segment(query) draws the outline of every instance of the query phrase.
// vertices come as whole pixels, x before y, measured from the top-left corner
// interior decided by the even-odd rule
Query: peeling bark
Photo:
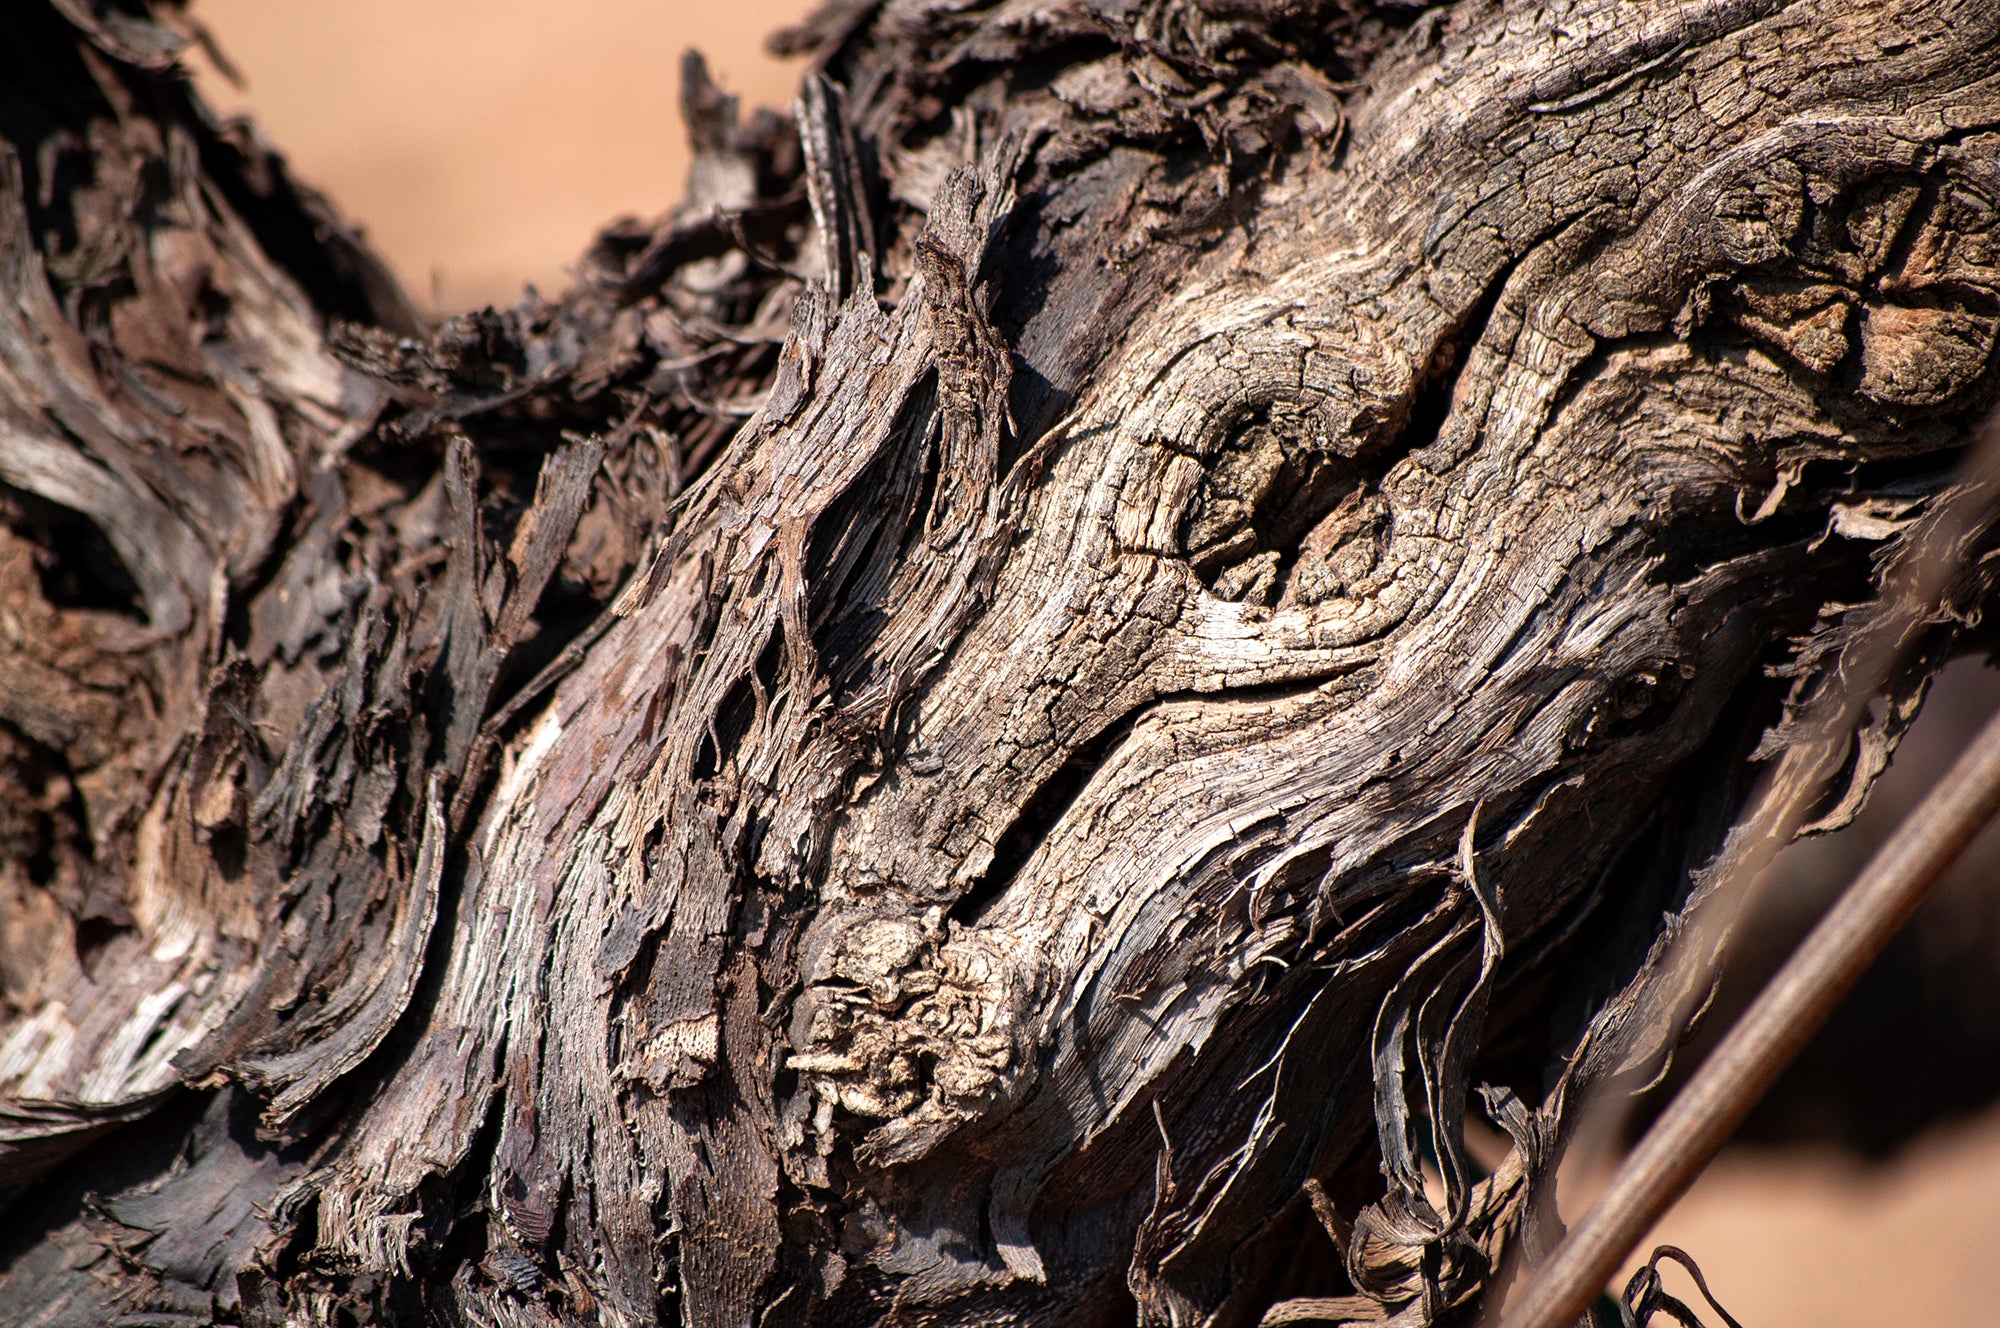
[[[1993,402],[2000,307],[2000,13],[1984,0],[1378,5],[1352,0],[842,0],[781,41],[813,58],[793,112],[743,118],[691,57],[684,106],[697,152],[687,203],[666,219],[608,227],[567,295],[421,327],[383,269],[247,127],[210,121],[173,68],[180,14],[46,0],[0,34],[0,1195],[0,1312],[12,1323],[922,1324],[1435,1322],[1476,1301],[1508,1247],[1527,1242],[1581,1089],[1666,1055],[1677,973],[1662,954],[1760,767],[1833,783],[1819,826],[1849,817],[1991,584],[1984,523],[1964,536],[1963,576],[1915,624],[1877,614],[1875,592],[1951,488],[1968,423]],[[1858,735],[1805,725],[1857,641],[1893,630],[1907,661]],[[1490,1177],[1464,1155],[1468,1100],[1516,1142]]]

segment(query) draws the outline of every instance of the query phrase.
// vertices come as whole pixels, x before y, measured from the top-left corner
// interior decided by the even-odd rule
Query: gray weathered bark
[[[211,124],[171,70],[177,13],[45,0],[0,37],[0,1149],[0,1316],[11,1322],[917,1324],[1437,1320],[1477,1297],[1538,1199],[1582,1088],[1662,1055],[1674,977],[1657,956],[1765,755],[1847,777],[1822,819],[1849,815],[1990,581],[1979,534],[1860,738],[1787,749],[1789,716],[1834,686],[1881,572],[1921,530],[1993,381],[2000,308],[2000,11],[1986,0],[1465,0],[1443,8],[1333,0],[841,0],[787,41],[814,58],[795,116],[742,119],[691,62],[686,103],[698,152],[688,202],[667,220],[607,229],[568,296],[421,328],[379,265],[244,127]],[[1473,1084],[1516,1151],[1482,1177],[1460,1138]]]

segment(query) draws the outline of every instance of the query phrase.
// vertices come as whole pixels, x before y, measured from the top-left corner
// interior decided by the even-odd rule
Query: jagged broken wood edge
[[[1079,66],[1084,74],[1052,83],[1040,102],[1015,106],[994,90],[1000,85],[983,74],[1036,45],[1095,37],[1118,47],[1116,28],[1088,9],[1040,33],[1010,28],[1004,21],[982,29],[980,15],[945,20],[945,31],[883,23],[880,47],[859,40],[866,14],[836,27],[858,42],[844,67],[837,51],[824,62],[862,93],[851,138],[825,117],[837,115],[834,98],[808,99],[808,115],[835,132],[822,140],[846,153],[801,153],[805,163],[787,178],[782,126],[752,127],[750,186],[757,192],[719,201],[707,217],[690,217],[657,228],[628,227],[607,234],[596,255],[606,295],[577,297],[560,307],[526,306],[505,315],[458,323],[431,344],[353,333],[345,354],[362,390],[389,393],[374,437],[399,446],[434,440],[440,480],[391,503],[388,544],[406,554],[399,562],[377,555],[371,565],[409,578],[388,592],[366,591],[343,651],[327,650],[326,627],[310,618],[266,628],[264,649],[288,671],[294,728],[321,735],[309,743],[291,742],[283,757],[291,773],[264,783],[253,806],[243,795],[275,753],[259,752],[258,721],[239,723],[231,713],[245,714],[241,666],[218,671],[200,731],[205,735],[183,758],[201,773],[193,787],[208,791],[192,816],[213,838],[253,819],[265,851],[309,860],[314,843],[335,855],[322,863],[320,880],[352,882],[394,901],[388,915],[374,919],[354,939],[403,957],[403,974],[433,931],[421,890],[398,893],[401,866],[373,878],[345,867],[353,849],[314,838],[315,818],[337,817],[365,843],[377,812],[401,818],[393,841],[423,859],[424,827],[474,814],[479,764],[503,746],[498,786],[504,800],[553,779],[559,795],[584,786],[623,799],[617,815],[597,819],[641,854],[623,880],[579,858],[581,875],[562,875],[565,890],[582,889],[602,912],[591,919],[567,919],[568,931],[533,917],[536,903],[468,915],[488,931],[468,949],[455,946],[436,987],[409,986],[390,969],[327,975],[336,979],[319,998],[288,1006],[286,993],[313,990],[312,954],[258,956],[251,998],[226,1023],[204,1031],[205,1045],[191,1044],[180,1072],[244,1077],[275,1096],[264,1126],[299,1138],[293,1149],[263,1153],[231,1124],[227,1095],[185,1128],[191,1140],[205,1140],[196,1163],[147,1202],[117,1203],[109,1210],[131,1232],[150,1232],[164,1205],[222,1188],[234,1193],[255,1175],[262,1192],[281,1197],[272,1210],[279,1220],[261,1237],[253,1228],[234,1237],[222,1264],[177,1253],[162,1233],[109,1241],[74,1224],[52,1234],[43,1253],[84,1258],[92,1248],[119,1250],[143,1295],[171,1299],[212,1280],[231,1260],[274,1266],[287,1242],[315,1244],[335,1261],[287,1288],[277,1278],[216,1288],[226,1304],[233,1296],[271,1296],[266,1311],[349,1295],[400,1304],[398,1297],[446,1295],[464,1311],[579,1312],[588,1301],[629,1317],[646,1318],[669,1278],[652,1242],[660,1211],[681,1222],[679,1278],[687,1312],[697,1321],[722,1320],[763,1294],[757,1287],[837,1286],[844,1257],[832,1253],[831,1233],[815,1228],[810,1204],[775,1221],[768,1196],[782,1185],[864,1214],[861,1230],[900,1218],[865,1218],[876,1186],[907,1200],[914,1191],[895,1177],[912,1175],[944,1138],[968,1138],[964,1124],[1025,1091],[1019,1063],[1037,1044],[1019,1025],[1004,1028],[990,1050],[965,1039],[954,1071],[962,1098],[922,1095],[913,1105],[899,1103],[893,1056],[879,1066],[838,1046],[820,1049],[810,1019],[787,1030],[757,992],[784,993],[817,963],[822,995],[829,977],[864,987],[884,982],[890,1007],[913,998],[969,1006],[978,1020],[1021,1007],[1027,991],[1002,985],[996,1000],[987,979],[964,980],[966,973],[1004,973],[1014,958],[991,938],[992,904],[946,926],[952,888],[978,895],[977,845],[927,912],[883,913],[879,883],[838,882],[848,900],[864,899],[855,888],[876,889],[879,903],[826,907],[804,936],[780,907],[765,937],[777,964],[754,983],[740,956],[733,959],[715,944],[714,919],[669,903],[643,854],[651,809],[677,805],[686,816],[670,823],[687,849],[728,868],[711,868],[713,879],[726,880],[753,864],[767,879],[789,881],[796,900],[833,857],[821,827],[828,807],[891,780],[899,761],[916,777],[940,759],[906,727],[912,693],[949,663],[950,641],[977,625],[972,607],[996,593],[996,565],[1020,511],[1013,506],[1082,449],[1093,435],[1074,418],[1048,431],[1082,383],[1080,366],[1096,366],[1121,339],[1144,347],[1118,318],[1071,317],[1078,309],[1122,308],[1119,300],[1185,265],[1209,267],[1205,280],[1222,264],[1203,250],[1229,249],[1236,228],[1285,188],[1284,176],[1257,173],[1278,160],[1311,161],[1311,153],[1269,156],[1270,144],[1294,133],[1326,152],[1341,150],[1340,114],[1326,114],[1325,76],[1307,64],[1279,61],[1266,69],[1230,46],[1254,18],[1190,27],[1179,34],[1187,46],[1156,35]],[[1174,1116],[1163,1115],[1154,1101],[1097,1146],[1102,1154],[1132,1148],[1136,1136],[1158,1161],[1152,1212],[1140,1223],[1136,1256],[1126,1280],[1148,1315],[1210,1312],[1218,1246],[1269,1224],[1273,1204],[1283,1205],[1300,1187],[1238,1169],[1238,1190],[1249,1191],[1252,1210],[1229,1217],[1215,1193],[1188,1187],[1189,1142],[1183,1120],[1200,1120],[1203,1111],[1176,1103]],[[435,1256],[442,1233],[414,1197],[454,1169],[437,1165],[463,1144],[432,1145],[471,1119],[435,1102],[435,1091],[464,1102],[495,1102],[489,1082],[497,1049],[459,1046],[437,1036],[439,1010],[455,1010],[466,1022],[512,1006],[509,1024],[518,1034],[534,1027],[544,1010],[587,1010],[598,1000],[598,984],[630,965],[632,998],[609,1022],[548,1030],[528,1058],[512,1057],[497,1073],[507,1106],[500,1113],[489,1191],[490,1211],[501,1219],[476,1272],[462,1262],[448,1290],[431,1289],[416,1272]],[[803,241],[792,221],[817,204],[816,216],[862,216],[862,207],[886,213],[878,250],[893,311],[886,314],[869,298],[871,281],[837,277],[860,295],[834,305],[808,298],[782,358],[762,424],[737,440],[740,450],[692,494],[667,502],[682,467],[674,460],[682,440],[705,429],[711,449],[724,434],[735,392],[702,389],[770,372],[779,323],[771,316],[798,288],[730,254],[773,256],[762,240],[740,247],[750,228],[767,227],[763,234]],[[944,1221],[944,1230],[991,1225],[993,1243],[982,1260],[919,1240],[904,1241],[920,1265],[904,1272],[898,1299],[905,1304],[931,1303],[933,1316],[995,1312],[997,1304],[1029,1317],[1125,1294],[1116,1263],[1070,1284],[1068,1301],[1033,1281],[1043,1254],[1019,1221],[1025,1196],[1000,1187],[984,1216],[954,1211],[933,1196],[931,1217]],[[1442,1226],[1420,1208],[1403,1114],[1413,1109],[1405,1096],[1384,1118],[1404,1211],[1384,1210],[1392,1247],[1441,1243],[1457,1251],[1449,1278],[1427,1276],[1394,1248],[1375,1273],[1357,1264],[1358,1281],[1370,1282],[1378,1302],[1415,1306],[1427,1314],[1442,1299],[1470,1293],[1480,1279],[1458,1229],[1473,1216],[1469,1201]],[[825,574],[842,566],[838,540],[824,562],[809,558],[810,537],[821,522],[852,532],[874,521],[900,524],[926,556],[886,560],[908,595],[914,586],[957,606],[904,634],[888,633],[893,649],[876,649],[868,615],[881,600],[842,601],[846,592]],[[623,551],[592,568],[561,522],[518,521],[520,512],[534,512],[531,489],[572,493],[589,445],[567,448],[541,482],[505,464],[523,435],[552,448],[566,422],[602,434],[601,463],[658,478],[622,511],[615,501],[618,485],[600,485],[591,506],[573,519],[594,519]],[[1051,233],[1050,198],[1081,200],[1084,218],[1125,217],[1127,234],[1147,237],[1114,250],[1122,269],[1061,285],[1064,273],[1091,269],[1053,261],[1058,276],[1037,297],[1046,301],[1042,316],[1007,302],[1023,297],[993,277],[1033,259],[1036,237]],[[667,531],[667,552],[611,617],[598,619],[546,661],[511,662],[525,614],[538,607],[534,578],[552,575],[546,565],[549,543],[566,544],[564,564],[570,579],[595,589],[584,603],[606,605],[656,531]],[[641,761],[604,780],[593,755],[563,754],[548,716],[521,709],[492,691],[510,666],[540,696],[558,687],[554,708],[593,705],[635,727],[645,742],[663,739],[675,754],[651,770]],[[1603,104],[1643,102],[1650,75],[1677,75],[1693,39],[1673,29],[1641,32],[1625,47],[1605,40],[1597,63],[1614,71],[1594,84],[1586,73],[1576,89],[1538,87],[1531,114],[1560,115]],[[1817,311],[1802,306],[1794,324],[1775,295],[1722,286],[1725,315],[1782,373],[1807,377],[1829,353]],[[1463,945],[1465,893],[1475,869],[1458,870],[1456,845],[1470,819],[1439,814],[1420,831],[1436,841],[1433,861],[1420,851],[1400,868],[1410,881],[1438,883],[1445,892],[1421,925],[1420,944]],[[1431,355],[1397,388],[1399,365],[1368,365],[1389,371],[1388,390],[1363,378],[1354,398],[1332,394],[1333,435],[1391,439],[1417,412],[1416,385],[1430,372]],[[271,581],[290,590],[287,604],[336,606],[335,617],[351,612],[350,591],[319,572],[348,500],[324,488],[312,503],[326,521]],[[403,1072],[383,1082],[373,1108],[383,1128],[331,1135],[307,1108],[332,1081],[325,1067],[362,1067],[375,1055],[383,1073],[400,1064]],[[1615,731],[1635,706],[1639,718],[1663,695],[1670,713],[1685,700],[1683,679],[1645,659],[1628,677],[1638,699],[1614,691],[1580,715],[1583,743],[1631,737]],[[451,988],[469,962],[522,945],[527,953],[552,955],[545,991],[517,989],[509,997],[472,983]],[[397,713],[398,690],[440,675],[451,680],[448,695],[475,699],[437,711],[436,734],[388,736],[369,717]],[[1717,210],[1748,221],[1719,239],[1727,266],[1791,262],[1784,242],[1771,249],[1772,216]],[[1466,297],[1463,331],[1487,333],[1518,318],[1524,330],[1534,304],[1510,304],[1506,289],[1531,294],[1539,277],[1531,263],[1508,271],[1482,327],[1476,326],[1481,300]],[[1812,452],[1798,447],[1769,459],[1769,476],[1755,467],[1735,481],[1741,497],[1778,494],[1769,511],[1741,509],[1743,515],[1784,518],[1784,491]],[[703,719],[749,698],[748,739],[725,772],[723,752],[702,758],[703,724],[677,724],[677,715]],[[1473,48],[1465,34],[1479,31],[1476,10],[1462,30],[1431,23],[1401,39],[1398,57],[1414,67]],[[849,168],[826,165],[863,143],[888,164],[903,193],[890,201],[857,199]],[[72,1118],[29,1127],[36,1137],[88,1138],[104,1114],[168,1109],[142,1093],[107,1106],[79,1103]],[[779,1104],[760,1081],[765,1060],[782,1041],[804,1042],[791,1071],[825,1087]],[[600,1139],[588,1154],[575,1151],[577,1141],[551,1137],[551,1122],[581,1113],[582,1119],[614,1121],[633,1111],[639,1137]],[[1177,81],[1243,78],[1227,114],[1181,114]],[[1224,163],[1220,169],[1162,194],[1149,193],[1175,153],[1198,141]],[[971,113],[943,136],[910,141],[910,126],[928,123],[937,85],[958,86]],[[808,421],[842,410],[855,424],[835,450],[778,449],[769,440],[793,434],[811,437]],[[925,465],[935,428],[937,444],[951,458],[941,474],[965,481],[920,514],[922,491],[906,482]],[[863,1120],[883,1120],[851,1157],[814,1103],[825,1100]],[[1088,179],[1090,156],[1125,139],[1167,146],[1135,163],[1128,155],[1106,181]],[[1195,423],[1196,432],[1179,442],[1199,457],[1228,449],[1242,415]],[[1376,1084],[1396,1103],[1408,1053],[1378,1028]],[[1683,866],[1666,866],[1627,906],[1648,936],[1653,927],[1639,898],[1671,906]],[[1926,424],[1875,444],[1912,452],[1945,447],[1951,439],[1946,423]],[[453,887],[463,909],[495,868],[490,859],[500,816],[472,842],[490,855]],[[695,338],[694,357],[742,355],[717,375],[690,378],[675,338]],[[1028,140],[1034,166],[1024,181],[981,145]],[[1726,823],[1731,786],[1721,780],[1689,814],[1713,828]],[[618,659],[622,632],[627,659],[640,650],[636,642],[657,651],[662,683],[605,662]],[[1422,1068],[1420,1087],[1446,1106],[1465,1067]],[[708,291],[678,283],[644,309],[651,273],[710,264],[689,274]],[[1956,50],[1990,51],[1990,33],[1976,12],[1950,35]],[[869,232],[858,224],[842,222],[849,240],[831,251],[849,274],[870,272],[854,249]],[[1338,537],[1349,544],[1318,549],[1324,557],[1354,543],[1380,540],[1380,522],[1364,511]],[[406,762],[401,793],[353,779],[394,759]],[[1036,139],[1020,123],[1040,114],[1074,116],[1073,132]],[[866,502],[850,501],[843,486],[875,473],[903,477]],[[1704,39],[1724,43],[1733,24],[1758,19],[1757,6],[1718,12]],[[1879,522],[1903,491],[1838,497]],[[526,823],[509,846],[531,862],[546,846],[532,842],[554,822]],[[729,581],[747,587],[763,574],[782,590],[776,598],[731,599]],[[1644,324],[1647,292],[1617,291],[1625,306],[1608,315]],[[568,420],[535,417],[568,385],[571,399],[585,404]],[[1239,1314],[1262,1291],[1257,1275],[1239,1282],[1224,1314]],[[434,1032],[397,1031],[398,992]],[[954,153],[984,162],[985,177],[937,171]],[[1800,566],[1800,585],[1786,588],[1808,601],[1817,573],[1839,582],[1835,569]],[[795,1140],[782,1157],[757,1161],[759,1134]],[[1825,492],[1803,488],[1791,497],[1811,525]],[[1255,129],[1276,121],[1247,113],[1262,103],[1285,107],[1289,129]],[[763,174],[775,180],[801,177],[810,185],[765,199]],[[576,1177],[598,1180],[601,1207],[579,1206]],[[705,649],[673,650],[676,631],[712,634]],[[1133,551],[1150,552],[1153,531],[1120,529]],[[607,1055],[613,1021],[631,1052],[612,1064]],[[1198,193],[1218,182],[1224,207],[1198,206]],[[1041,759],[1045,768],[1061,767],[1065,741],[1054,741]],[[1345,1157],[1361,1140],[1350,1132],[1323,1151]],[[507,725],[491,725],[502,714],[530,725],[507,744]],[[1501,835],[1501,848],[1531,842],[1516,823]],[[780,791],[746,820],[742,807],[758,804],[760,784]],[[1715,763],[1740,764],[1742,749],[1726,742]],[[744,339],[713,338],[709,328],[755,329]],[[388,1291],[362,1282],[368,1269],[391,1277]],[[421,1105],[393,1109],[394,1093],[415,1092]],[[256,411],[246,406],[245,447],[255,442]],[[1955,384],[1952,400],[1987,389],[1979,382]],[[372,443],[346,438],[332,453],[345,456]],[[1375,957],[1390,972],[1402,950],[1379,949]],[[271,337],[268,330],[237,334],[253,348]],[[996,357],[997,326],[1017,358]],[[410,760],[409,749],[443,754],[435,764]],[[752,819],[763,818],[761,848],[746,835]],[[1424,992],[1409,992],[1410,1014],[1420,1020]],[[1231,583],[1231,594],[1255,588],[1254,573]],[[743,170],[714,172],[714,181],[745,180]],[[316,1232],[296,1225],[317,1204]],[[1710,311],[1691,301],[1692,331]],[[121,960],[122,933],[114,931],[109,958]],[[1016,390],[990,394],[996,380],[1011,377]],[[1313,668],[1346,668],[1337,658],[1315,658]],[[748,1169],[707,1175],[711,1161]],[[300,709],[297,694],[324,694],[316,705]],[[1312,428],[1311,416],[1287,417],[1287,427]],[[491,502],[482,491],[519,496],[510,504]],[[795,702],[790,713],[773,714],[781,694]],[[562,1252],[550,1251],[553,1233],[565,1227]],[[1025,457],[1015,452],[1023,439],[1041,439]],[[546,927],[549,941],[537,949],[533,927]],[[425,609],[443,600],[446,612],[425,620]],[[310,314],[295,337],[310,345]],[[1357,50],[1393,36],[1367,37],[1352,43]],[[887,401],[908,414],[881,419]],[[1237,125],[1251,125],[1252,138],[1235,141]],[[673,1192],[647,1193],[671,1175]],[[707,904],[727,912],[727,890]],[[1297,984],[1276,990],[1282,1008]],[[718,781],[736,786],[712,802]],[[326,468],[305,469],[323,487]],[[937,985],[899,989],[916,977]],[[1274,1110],[1271,1121],[1284,1128],[1289,1115]],[[940,41],[954,22],[971,26]],[[1380,131],[1357,121],[1356,137]],[[1775,173],[1781,203],[1788,177]],[[750,463],[760,441],[769,457]],[[868,1304],[865,1287],[849,1313]],[[286,902],[314,898],[311,886]],[[729,134],[716,130],[712,143],[729,143]],[[1912,10],[1920,19],[1936,19],[1935,11]],[[1063,192],[1050,191],[1050,181],[1064,180]],[[1090,243],[1090,225],[1075,228]]]

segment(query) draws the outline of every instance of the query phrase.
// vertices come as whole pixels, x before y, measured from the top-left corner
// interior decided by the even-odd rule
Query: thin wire
[[[1579,1318],[1636,1243],[1711,1159],[1742,1119],[2000,806],[2000,714],[1995,714],[1939,784],[1906,819],[1770,982],[1624,1162],[1613,1180],[1503,1321],[1503,1328],[1565,1328]]]
[[[1501,1328],[1565,1328],[1576,1321],[1644,1233],[1701,1171],[1733,1129],[1923,898],[2000,801],[2000,717],[1996,717],[1821,921],[1622,1165],[1589,1212],[1504,1315]],[[1762,786],[1678,947],[1696,965],[1711,963],[1722,933],[1754,895],[1773,857],[1793,839],[1829,775],[1828,757],[1842,751],[1867,701],[1888,681],[1936,609],[1950,582],[1964,574],[1963,560],[1991,528],[2000,491],[2000,408],[1976,432],[1957,485],[1946,492],[1885,578],[1879,613],[1842,655],[1834,683],[1820,698]]]

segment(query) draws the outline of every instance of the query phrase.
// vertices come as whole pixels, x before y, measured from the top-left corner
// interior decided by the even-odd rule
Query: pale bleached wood
[[[1868,625],[1875,568],[1947,485],[1967,420],[1989,403],[2000,298],[2000,15],[1982,1],[1356,4],[836,4],[795,41],[817,51],[796,116],[747,119],[690,64],[696,200],[674,217],[607,228],[569,295],[417,330],[378,272],[240,131],[224,135],[157,69],[167,30],[39,7],[0,42],[46,75],[7,85],[0,555],[11,568],[0,706],[6,959],[0,1050],[10,1228],[0,1295],[23,1323],[97,1323],[126,1312],[204,1321],[751,1324],[1253,1323],[1276,1303],[1416,1324],[1474,1297],[1534,1209],[1584,1087],[1656,1059],[1676,979],[1658,951],[1738,809],[1760,737],[1778,745]],[[1827,819],[1849,815],[1987,588],[1977,562],[1924,617]],[[1518,1143],[1495,1176],[1475,1178],[1458,1138],[1470,1094]],[[1846,736],[1807,763],[1837,774]]]

